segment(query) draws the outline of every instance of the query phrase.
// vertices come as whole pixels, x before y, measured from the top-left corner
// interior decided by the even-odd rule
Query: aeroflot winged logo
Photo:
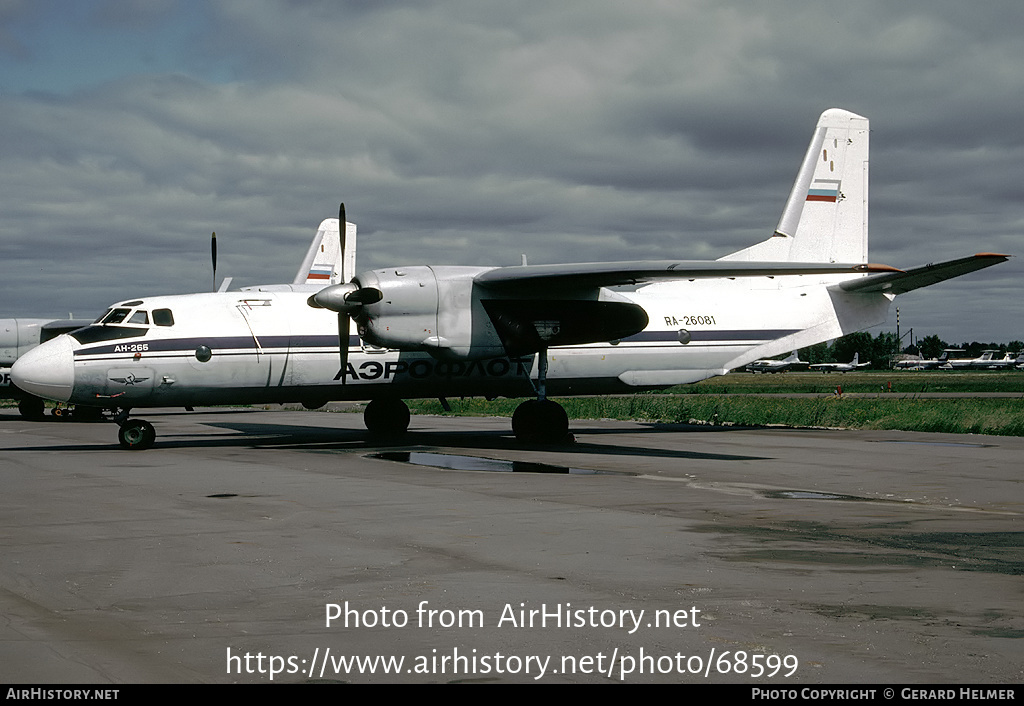
[[[131,373],[124,377],[111,377],[110,380],[130,386],[147,381],[150,377],[137,377]]]

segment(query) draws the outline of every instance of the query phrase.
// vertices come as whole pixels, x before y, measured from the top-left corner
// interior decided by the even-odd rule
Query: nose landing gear
[[[119,424],[118,440],[121,447],[128,450],[144,450],[152,447],[156,436],[155,430],[152,424],[145,420],[139,419],[128,419],[129,409],[123,409],[114,419]]]

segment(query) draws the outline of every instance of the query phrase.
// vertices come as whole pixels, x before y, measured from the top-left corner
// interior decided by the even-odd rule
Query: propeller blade
[[[213,291],[216,291],[216,281],[217,259],[217,248],[216,233],[213,231],[211,241],[211,253],[213,276]]]
[[[339,207],[339,235],[340,247],[339,251],[340,265],[339,275],[342,283],[346,283],[353,277],[354,273],[346,271],[345,266],[346,241],[347,231],[346,213],[344,203],[342,202]]]
[[[356,297],[359,293],[358,285],[348,282],[354,273],[345,271],[345,261],[347,226],[345,207],[343,201],[339,207],[338,223],[341,266],[341,279],[344,284],[335,285],[313,295],[308,301],[311,306],[318,306],[338,312],[339,349],[342,385],[347,384],[348,352],[352,313],[360,308],[364,302],[356,300],[350,301],[350,297]]]
[[[347,384],[350,323],[350,319],[348,315],[344,313],[338,313],[340,367],[342,385]]]

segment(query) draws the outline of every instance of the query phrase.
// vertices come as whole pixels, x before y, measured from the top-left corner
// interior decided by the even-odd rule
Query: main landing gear
[[[401,399],[389,398],[375,398],[369,402],[364,411],[364,423],[369,433],[377,435],[392,435],[401,434],[407,431],[410,420],[410,412],[408,407]]]
[[[563,441],[568,435],[568,418],[563,406],[546,398],[546,382],[548,367],[547,348],[542,348],[538,353],[538,380],[536,385],[537,399],[525,401],[517,407],[512,418],[512,429],[518,441],[540,443],[553,443]]]
[[[530,399],[517,406],[512,418],[512,430],[519,441],[535,443],[551,443],[563,441],[568,436],[568,417],[563,407],[557,403],[547,399]],[[410,412],[408,406],[401,399],[377,398],[371,401],[364,410],[364,423],[370,434],[382,436],[394,436],[407,432],[410,421]],[[127,448],[146,448],[141,446],[127,446],[123,439],[121,444]],[[129,423],[146,424],[140,420],[129,420]]]
[[[82,405],[66,405],[58,403],[51,410],[51,415],[61,420],[69,420],[90,422],[102,420],[105,408]],[[45,407],[43,399],[26,393],[19,401],[18,407],[20,415],[24,418],[31,421],[41,421],[45,419]]]
[[[524,402],[517,407],[512,418],[512,429],[518,441],[538,443],[552,443],[564,440],[568,434],[568,417],[563,407],[557,403],[546,399],[531,400]]]
[[[512,429],[518,441],[533,443],[556,443],[567,439],[569,426],[567,413],[561,405],[546,398],[546,383],[548,364],[546,349],[539,352],[538,366],[537,399],[526,400],[516,408],[512,418]],[[374,398],[364,410],[364,424],[370,433],[376,435],[398,435],[407,431],[410,420],[409,408],[402,400],[394,398]]]
[[[24,418],[29,420],[36,421],[42,420],[45,415],[45,407],[42,399],[33,395],[25,394],[19,401],[18,407],[20,415]]]

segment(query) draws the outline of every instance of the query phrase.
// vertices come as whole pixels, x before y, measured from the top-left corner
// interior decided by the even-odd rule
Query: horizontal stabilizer
[[[519,266],[497,268],[483,272],[475,277],[475,282],[490,289],[517,287],[525,283],[542,284],[563,289],[627,285],[670,279],[726,278],[766,276],[843,274],[873,272],[900,273],[898,269],[883,265],[860,263],[827,263],[716,261],[678,261],[666,260]]]
[[[980,253],[972,256],[955,260],[913,268],[903,272],[883,273],[844,282],[838,285],[843,290],[852,292],[871,293],[901,294],[994,265],[1010,259],[1008,255],[989,253]]]

